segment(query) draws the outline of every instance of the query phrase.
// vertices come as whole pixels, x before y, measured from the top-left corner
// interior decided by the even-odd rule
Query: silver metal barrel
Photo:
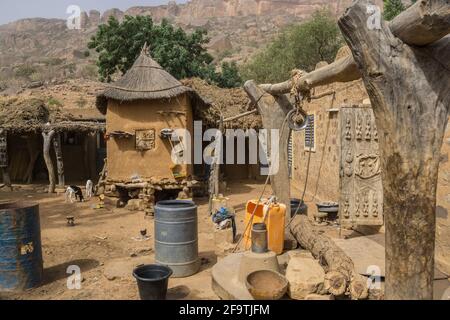
[[[193,201],[170,200],[172,201],[162,201],[157,203],[155,209],[155,259],[157,264],[169,266],[173,271],[173,277],[178,278],[191,276],[199,271],[200,267],[200,260],[198,254],[198,226],[197,207]]]

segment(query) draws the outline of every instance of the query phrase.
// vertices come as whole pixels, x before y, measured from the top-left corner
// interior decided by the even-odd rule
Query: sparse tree
[[[269,82],[278,82],[289,77],[291,70],[297,68],[308,71],[313,70],[318,62],[323,61],[332,62],[334,59],[338,50],[343,45],[343,40],[335,20],[329,11],[325,10],[321,10],[314,13],[310,20],[302,24],[289,26],[264,50],[259,53],[240,69],[244,79],[253,79],[260,83]]]
[[[221,72],[215,74],[213,81],[215,83],[220,87],[225,88],[232,88],[241,86],[243,83],[242,79],[240,75],[239,70],[235,62],[228,63],[227,62],[222,63]]]
[[[399,14],[405,10],[406,8],[402,1],[403,0],[384,0],[384,10],[383,15],[385,19],[385,20],[389,21],[396,17]]]

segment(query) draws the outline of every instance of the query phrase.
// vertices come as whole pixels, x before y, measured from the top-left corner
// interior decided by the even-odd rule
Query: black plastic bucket
[[[133,274],[137,281],[140,296],[141,300],[165,300],[167,295],[168,283],[169,279],[173,272],[169,267],[160,265],[143,265],[134,269]]]
[[[291,199],[291,218],[295,216],[296,211],[298,215],[307,215],[308,213],[308,208],[306,204],[302,201],[300,199],[296,199],[295,198]],[[298,207],[298,212],[297,210]]]

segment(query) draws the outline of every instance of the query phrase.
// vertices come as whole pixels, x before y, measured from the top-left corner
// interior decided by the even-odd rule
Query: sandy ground
[[[154,220],[145,218],[143,213],[114,208],[110,205],[105,209],[95,210],[91,208],[97,203],[95,199],[82,203],[66,204],[63,194],[48,195],[40,191],[22,189],[14,192],[0,192],[0,200],[12,200],[23,199],[38,202],[40,206],[43,257],[44,261],[44,282],[42,286],[19,295],[2,295],[0,298],[9,299],[139,299],[136,283],[131,274],[134,266],[141,264],[154,262],[153,241]],[[214,238],[214,229],[207,210],[207,199],[194,199],[199,206],[199,249],[202,260],[201,271],[194,276],[182,279],[171,279],[169,285],[168,299],[218,299],[211,288],[211,268],[218,260]],[[242,229],[246,202],[252,198],[257,198],[262,191],[263,185],[243,181],[228,185],[230,204],[236,208],[238,229]],[[82,274],[82,288],[78,290],[69,290],[67,286],[67,268],[73,265],[79,266]],[[136,241],[141,229],[147,229],[150,239],[146,241]],[[75,216],[76,227],[67,227],[66,216]],[[270,187],[265,194],[270,195]]]

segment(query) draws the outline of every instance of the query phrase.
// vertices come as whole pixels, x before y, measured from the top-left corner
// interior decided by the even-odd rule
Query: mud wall
[[[173,178],[171,167],[173,163],[171,157],[172,148],[168,139],[161,139],[159,135],[162,129],[168,128],[175,129],[185,128],[190,132],[193,140],[193,117],[189,99],[185,94],[176,98],[165,100],[138,101],[130,103],[121,103],[114,101],[109,101],[107,115],[107,134],[116,131],[123,131],[135,134],[136,130],[148,130],[153,129],[155,133],[155,142],[154,149],[146,151],[137,151],[135,137],[124,139],[110,137],[107,142],[108,174],[108,179],[114,181],[129,181],[134,175],[143,178]],[[192,166],[182,165],[182,171],[190,175]],[[186,114],[160,114],[159,111],[174,111],[183,112]]]
[[[325,201],[339,201],[339,171],[340,145],[339,110],[344,105],[367,103],[368,96],[361,80],[348,83],[338,83],[316,88],[312,95],[318,95],[326,92],[335,91],[335,95],[331,95],[306,103],[305,108],[309,114],[315,114],[315,149],[311,154],[311,159],[309,179],[307,186],[306,200],[314,202]],[[441,162],[439,170],[439,176],[437,192],[437,206],[436,255],[438,263],[445,271],[450,272],[450,164],[449,160],[450,152],[450,126],[448,124],[440,156]],[[291,181],[293,197],[299,197],[303,191],[309,152],[305,150],[304,131],[293,134],[294,143],[293,156],[294,166],[293,177]]]

